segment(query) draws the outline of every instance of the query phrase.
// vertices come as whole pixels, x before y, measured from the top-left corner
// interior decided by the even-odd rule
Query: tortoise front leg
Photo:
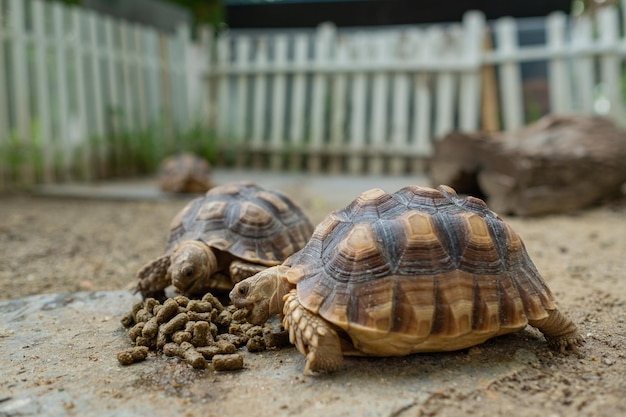
[[[546,318],[539,320],[529,320],[529,324],[539,329],[544,335],[549,346],[563,354],[567,349],[577,352],[577,346],[582,345],[584,339],[578,332],[576,325],[568,318],[557,309],[547,311],[550,314]]]
[[[164,255],[146,264],[138,271],[136,275],[139,281],[136,287],[136,292],[140,292],[144,299],[150,297],[161,298],[164,294],[164,289],[171,284],[171,277],[169,273],[169,268],[171,263],[170,254]]]
[[[343,363],[343,356],[340,339],[330,323],[304,308],[299,301],[296,290],[293,290],[285,296],[283,325],[289,332],[291,343],[295,344],[299,352],[306,356],[306,361],[304,375],[319,371],[332,372],[339,370]]]
[[[263,265],[246,262],[239,260],[234,260],[230,263],[229,270],[230,275],[233,285],[264,270],[269,267]]]

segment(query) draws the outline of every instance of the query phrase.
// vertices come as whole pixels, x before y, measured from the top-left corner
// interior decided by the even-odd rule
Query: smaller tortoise
[[[210,179],[211,169],[208,161],[200,157],[190,153],[181,153],[167,158],[160,164],[158,176],[158,180],[160,189],[167,192],[176,193],[204,193],[212,187]]]
[[[303,247],[311,235],[313,228],[308,218],[298,206],[285,195],[277,191],[267,190],[249,182],[235,182],[213,188],[203,196],[190,201],[172,220],[164,254],[141,268],[137,274],[139,281],[137,289],[145,297],[161,297],[165,288],[171,284],[181,293],[189,295],[202,294],[210,291],[219,292],[229,291],[235,283],[273,265],[278,265],[290,255]]]
[[[314,371],[336,371],[343,365],[343,355],[399,356],[419,352],[449,351],[467,348],[484,342],[489,338],[521,330],[529,323],[542,331],[549,345],[559,351],[574,350],[583,341],[574,323],[558,310],[553,295],[531,261],[519,236],[481,200],[472,197],[460,198],[451,187],[441,186],[437,189],[408,186],[391,195],[379,189],[364,192],[346,208],[332,213],[318,225],[306,246],[279,266],[270,268],[237,284],[229,295],[236,306],[249,308],[249,322],[262,324],[271,314],[282,313],[284,325],[297,349],[306,356],[305,374]]]

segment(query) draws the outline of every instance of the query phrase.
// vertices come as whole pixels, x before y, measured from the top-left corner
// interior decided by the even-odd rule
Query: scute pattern
[[[213,188],[204,196],[191,201],[173,220],[170,227],[170,233],[166,247],[166,252],[172,251],[180,243],[187,240],[199,240],[214,248],[228,252],[247,261],[268,265],[274,265],[279,263],[304,245],[311,234],[313,227],[299,208],[285,196],[275,191],[270,191],[248,182],[226,184]]]
[[[392,195],[376,189],[363,193],[346,208],[332,213],[316,228],[307,246],[284,263],[292,267],[287,279],[297,285],[298,296],[303,306],[348,332],[355,346],[364,353],[381,354],[403,354],[420,351],[439,350],[454,350],[479,343],[493,336],[519,330],[531,320],[543,320],[554,307],[553,296],[529,258],[519,236],[478,198],[460,198],[451,188],[443,186],[436,189],[409,186]]]

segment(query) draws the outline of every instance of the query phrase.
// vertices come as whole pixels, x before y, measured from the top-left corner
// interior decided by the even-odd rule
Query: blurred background
[[[453,131],[512,131],[533,122],[546,114],[573,112],[602,115],[624,124],[626,41],[624,35],[624,0],[529,0],[525,1],[383,0],[0,0],[0,190],[28,188],[41,183],[86,182],[151,175],[165,156],[188,150],[210,161],[215,166],[339,174],[408,174],[425,172],[436,140]]]

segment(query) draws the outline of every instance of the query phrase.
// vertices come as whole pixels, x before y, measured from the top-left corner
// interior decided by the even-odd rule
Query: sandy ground
[[[579,354],[564,356],[551,352],[536,332],[529,330],[492,341],[480,347],[451,354],[422,356],[425,362],[453,368],[468,365],[484,366],[493,357],[514,354],[521,344],[531,357],[523,367],[481,384],[455,389],[431,390],[429,396],[388,414],[399,416],[452,416],[465,415],[609,416],[626,415],[626,198],[604,206],[581,212],[530,219],[506,218],[521,236],[532,258],[557,297],[561,309],[577,323],[587,342]],[[160,254],[167,234],[167,226],[176,212],[186,204],[187,200],[160,200],[124,201],[45,197],[29,195],[0,196],[0,300],[10,300],[43,293],[64,293],[123,289],[133,282],[136,270],[147,261]],[[316,223],[328,212],[358,193],[362,184],[376,182],[366,180],[357,186],[337,191],[336,199],[321,193],[319,189],[284,183],[277,185],[297,200]],[[390,366],[407,360],[406,359],[354,359],[346,363],[348,367]],[[280,351],[272,354],[280,366],[302,366],[301,361],[294,365],[292,351],[282,358]],[[289,399],[283,399],[282,410],[289,410]],[[359,380],[348,381],[353,390],[359,386]],[[392,375],[387,375],[384,384],[394,384]],[[263,392],[258,392],[256,402],[262,402]],[[388,181],[383,188],[393,187]]]

